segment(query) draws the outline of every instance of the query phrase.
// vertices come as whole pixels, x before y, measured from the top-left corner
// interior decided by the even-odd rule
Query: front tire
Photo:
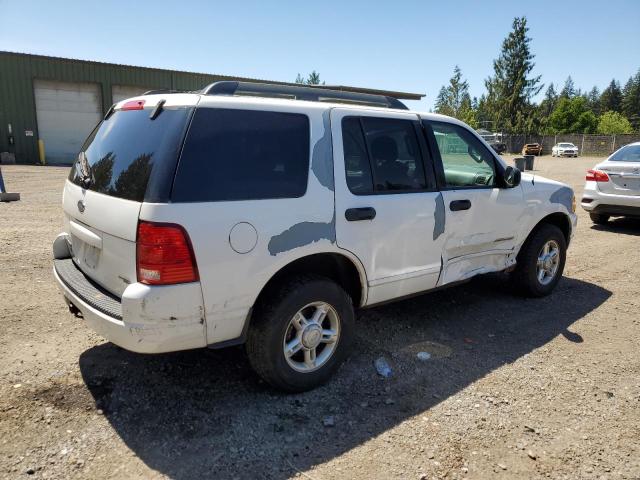
[[[542,297],[551,293],[562,276],[566,259],[566,240],[561,230],[556,226],[549,224],[543,224],[534,231],[526,241],[518,255],[516,269],[514,273],[514,279],[519,291],[525,296],[534,297]]]
[[[594,213],[589,213],[590,217],[593,223],[600,225],[604,225],[608,223],[610,217],[607,215],[600,214]]]
[[[290,392],[300,392],[312,389],[326,382],[346,358],[354,333],[354,311],[351,298],[339,285],[327,278],[314,275],[300,275],[294,277],[279,288],[269,293],[253,314],[246,345],[246,349],[250,363],[255,371],[269,384],[279,389]]]

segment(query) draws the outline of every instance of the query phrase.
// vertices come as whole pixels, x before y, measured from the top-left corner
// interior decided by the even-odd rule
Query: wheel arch
[[[262,288],[255,301],[255,305],[259,304],[262,299],[293,275],[302,274],[317,274],[328,278],[339,284],[351,297],[355,308],[364,305],[367,297],[367,283],[364,269],[358,260],[342,253],[332,252],[321,252],[307,255],[294,259],[275,272]]]
[[[558,227],[562,232],[564,236],[567,247],[569,246],[572,230],[572,225],[571,220],[567,214],[560,212],[554,212],[540,219],[530,231],[523,245],[527,242],[538,229],[544,224],[549,224]]]

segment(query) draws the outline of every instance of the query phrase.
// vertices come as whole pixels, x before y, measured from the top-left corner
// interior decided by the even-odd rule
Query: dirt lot
[[[66,311],[52,279],[50,246],[61,225],[60,195],[67,168],[3,166],[8,190],[22,193],[21,202],[0,205],[0,478],[304,478],[308,479],[531,478],[640,478],[640,283],[640,222],[618,220],[605,227],[594,227],[581,209],[577,234],[571,246],[564,278],[552,296],[534,301],[513,296],[505,279],[493,276],[474,280],[470,284],[359,313],[358,338],[352,356],[329,385],[303,395],[284,395],[265,387],[251,371],[241,348],[151,356],[128,353],[101,339]],[[539,174],[569,183],[580,195],[585,170],[597,162],[597,158],[559,159],[545,157],[536,163]],[[381,355],[387,358],[395,371],[389,380],[377,375],[372,362]],[[433,354],[428,362],[416,359],[419,350]]]

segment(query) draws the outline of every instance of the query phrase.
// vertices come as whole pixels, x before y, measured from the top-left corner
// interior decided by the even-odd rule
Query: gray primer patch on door
[[[332,219],[329,223],[319,222],[302,222],[294,225],[280,234],[271,237],[268,244],[268,250],[271,256],[275,256],[279,253],[284,252],[322,240],[326,239],[333,243],[336,241],[335,220],[335,211]]]
[[[315,144],[313,149],[311,169],[320,183],[332,191],[334,191],[333,162],[330,116],[330,110],[327,110],[322,114],[324,131],[322,136]]]
[[[551,203],[557,203],[565,206],[570,213],[573,207],[573,199],[574,193],[572,189],[568,187],[564,186],[556,191],[551,195],[549,199]]]
[[[444,233],[445,227],[445,207],[442,193],[439,193],[436,199],[436,203],[434,215],[434,220],[435,220],[433,232],[433,240],[436,240],[440,235]]]

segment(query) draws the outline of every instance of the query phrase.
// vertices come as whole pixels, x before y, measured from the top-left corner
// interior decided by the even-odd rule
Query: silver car
[[[636,217],[640,218],[640,141],[625,146],[614,153],[606,160],[587,172],[585,187],[581,204],[584,209],[589,212],[593,223],[604,224],[613,216]]]

